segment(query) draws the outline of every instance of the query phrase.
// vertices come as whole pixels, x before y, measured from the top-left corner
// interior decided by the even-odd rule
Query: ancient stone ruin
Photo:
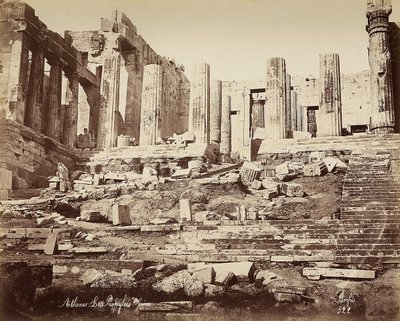
[[[369,37],[369,69],[351,74],[342,73],[338,53],[320,53],[318,77],[290,75],[284,57],[266,57],[265,78],[242,81],[213,79],[213,67],[205,62],[194,63],[188,71],[173,59],[161,56],[141,37],[132,21],[121,11],[113,11],[110,18],[101,18],[99,31],[66,31],[62,36],[48,29],[27,3],[2,0],[0,6],[0,229],[1,315],[9,319],[39,320],[74,317],[97,320],[116,315],[132,320],[266,320],[265,315],[286,320],[308,316],[310,320],[333,319],[344,314],[364,320],[397,320],[400,316],[400,58],[400,23],[390,22],[391,0],[368,0],[366,4],[366,31]]]

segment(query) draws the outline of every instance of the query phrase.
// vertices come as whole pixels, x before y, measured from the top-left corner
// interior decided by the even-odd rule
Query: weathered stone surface
[[[262,281],[263,284],[266,285],[270,284],[272,280],[274,280],[278,279],[278,276],[273,272],[266,270],[258,270],[255,275],[255,279],[258,280]]]
[[[278,302],[282,302],[290,303],[299,302],[301,301],[301,297],[299,295],[288,293],[282,293],[276,292],[278,293],[274,293],[274,297]]]
[[[326,277],[345,278],[368,279],[375,279],[375,271],[373,270],[342,269],[328,268],[303,268],[303,275],[310,279],[318,279],[322,276]]]
[[[0,189],[9,190],[13,189],[12,188],[12,171],[2,168],[0,168]]]
[[[323,152],[316,151],[314,151],[309,154],[308,162],[311,163],[324,161],[322,160],[326,158],[326,153],[322,151]]]
[[[249,184],[253,182],[254,180],[258,180],[260,177],[262,169],[253,163],[247,161],[245,162],[244,162],[240,170],[240,177],[242,182],[249,183]]]
[[[139,311],[144,312],[166,312],[175,311],[179,310],[179,307],[171,304],[161,303],[139,303],[138,308]]]
[[[229,294],[233,293],[235,294],[239,294],[244,297],[255,297],[259,295],[263,292],[263,289],[259,288],[254,285],[254,283],[240,282],[240,283],[232,285],[228,290]]]
[[[113,225],[129,225],[131,224],[130,211],[130,206],[121,204],[117,204],[113,206],[112,211],[112,217]]]
[[[189,177],[191,173],[191,169],[187,168],[188,169],[180,169],[175,171],[171,176],[171,178],[178,179],[184,178],[188,178]]]
[[[216,299],[214,298],[219,298],[223,297],[226,291],[224,286],[221,285],[207,284],[205,289],[205,293],[204,294],[205,298]]]
[[[203,282],[204,283],[213,283],[213,282],[215,278],[215,270],[211,267],[200,267],[202,268],[195,269],[192,274],[194,278]]]
[[[328,172],[332,172],[335,169],[338,159],[333,157],[327,157],[325,158],[324,158],[323,162],[324,162],[326,167],[327,167]]]
[[[232,262],[230,263],[219,263],[211,264],[211,265],[214,269],[217,275],[217,277],[219,273],[223,271],[228,271],[232,272],[238,277],[242,278],[246,278],[249,280],[253,280],[254,277],[255,267],[253,262]]]
[[[251,185],[251,188],[255,190],[259,190],[263,188],[262,182],[258,180],[254,180]]]
[[[191,221],[192,219],[192,217],[191,204],[189,199],[183,198],[184,199],[180,199],[179,203],[180,211],[180,221],[182,222],[187,221]]]
[[[151,224],[158,225],[173,224],[178,222],[173,218],[167,218],[159,217],[161,218],[156,218],[150,221]]]
[[[293,183],[282,183],[281,188],[281,193],[289,197],[300,197],[304,196],[304,192],[303,188],[301,184]]]
[[[44,247],[44,253],[48,255],[53,255],[57,249],[57,234],[55,233],[50,233],[47,238],[46,243]]]
[[[267,178],[262,181],[262,184],[265,190],[266,190],[264,194],[263,193],[263,198],[268,199],[270,200],[279,196],[280,194],[280,185],[276,182],[269,178]]]
[[[227,286],[235,283],[236,281],[236,275],[232,272],[228,270],[223,270],[216,273],[215,282],[217,284],[221,284],[225,286]]]
[[[37,218],[37,225],[40,227],[54,224],[55,222],[55,221],[54,217],[39,217],[41,218]]]
[[[80,215],[80,219],[84,221],[95,222],[100,222],[102,217],[100,212],[99,211],[83,210],[82,210]]]
[[[101,277],[102,273],[99,271],[93,268],[89,268],[81,275],[80,280],[82,280],[83,284],[86,285],[90,285],[95,281]]]
[[[172,294],[181,289],[183,289],[186,295],[190,297],[194,297],[198,296],[202,294],[204,289],[202,282],[193,278],[187,270],[181,270],[170,276],[152,285],[153,289],[158,292],[165,294]]]
[[[304,166],[304,176],[310,176],[308,177],[318,176],[322,176],[328,173],[328,170],[326,164],[325,166],[325,162],[313,162],[315,163],[311,163]]]

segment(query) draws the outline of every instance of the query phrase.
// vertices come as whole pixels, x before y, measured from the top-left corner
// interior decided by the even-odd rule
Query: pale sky
[[[157,53],[163,56],[173,57],[178,64],[183,64],[189,77],[192,63],[204,61],[210,64],[211,78],[226,80],[241,80],[265,77],[266,60],[271,57],[278,56],[286,59],[288,73],[295,75],[318,75],[320,53],[334,52],[339,54],[342,72],[349,73],[368,69],[367,51],[368,35],[365,30],[366,20],[365,14],[366,0],[66,0],[24,0],[36,10],[36,15],[52,30],[63,34],[63,30],[99,30],[101,17],[111,18],[113,9],[123,10],[137,28],[138,32]],[[400,22],[400,1],[394,0],[391,21]]]

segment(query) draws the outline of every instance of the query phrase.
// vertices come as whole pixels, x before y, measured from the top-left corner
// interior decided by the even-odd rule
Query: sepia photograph
[[[370,321],[400,321],[400,0],[0,0],[0,320],[9,321]]]

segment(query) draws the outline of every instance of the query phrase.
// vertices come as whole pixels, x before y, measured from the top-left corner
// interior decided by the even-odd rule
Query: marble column
[[[73,74],[68,77],[67,87],[66,90],[65,105],[63,106],[65,109],[63,122],[64,122],[63,132],[61,138],[62,143],[72,148],[76,146],[77,136],[78,105],[79,89],[79,82],[77,74]]]
[[[102,73],[102,79],[100,91],[102,98],[99,110],[97,137],[97,147],[104,148],[110,148],[116,146],[117,137],[116,126],[116,113],[118,112],[119,100],[120,64],[121,55],[119,51],[113,50],[109,57],[105,58]]]
[[[286,138],[290,138],[292,135],[291,110],[291,75],[287,73],[286,76],[286,109],[285,118]]]
[[[155,64],[151,64],[144,67],[142,94],[141,108],[140,131],[140,145],[155,145],[161,134],[160,121],[160,116],[162,100],[162,66]]]
[[[320,98],[319,109],[316,114],[317,126],[317,137],[334,136],[340,136],[342,127],[341,84],[340,77],[340,68],[339,55],[332,53],[320,55],[320,73],[319,86]]]
[[[231,97],[226,95],[225,94],[222,98],[221,122],[221,137],[220,150],[221,154],[229,155],[231,152]]]
[[[28,85],[29,79],[28,75],[29,69],[29,41],[27,37],[24,33],[20,32],[14,41],[11,46],[9,69],[9,76],[7,92],[8,102],[8,108],[6,111],[6,118],[16,121],[23,124],[25,120],[25,109],[27,101]]]
[[[393,84],[389,32],[390,34],[389,21],[389,16],[392,10],[390,0],[368,0],[367,14],[368,24],[366,28],[369,35],[369,58],[371,78],[371,118],[370,131],[374,133],[388,133],[393,132],[395,123],[394,114]]]
[[[32,57],[29,80],[27,103],[27,107],[25,113],[25,125],[34,129],[40,132],[41,131],[42,119],[44,117],[43,102],[43,89],[44,67],[44,57],[43,50],[40,46],[35,46],[32,50]]]
[[[266,100],[265,117],[266,139],[282,139],[286,138],[286,111],[288,107],[287,104],[286,89],[286,64],[284,58],[275,57],[267,60],[266,88]]]
[[[291,103],[290,107],[291,111],[291,132],[300,130],[298,129],[297,128],[297,113],[298,105],[297,96],[297,92],[293,90],[290,91],[291,99]]]
[[[210,112],[210,142],[215,143],[219,143],[221,140],[221,120],[222,98],[222,81],[218,80],[214,80],[211,84]]]
[[[60,61],[55,59],[53,60],[49,60],[50,68],[49,86],[48,90],[47,99],[48,117],[47,122],[47,136],[48,136],[60,142],[61,132],[60,128],[61,108],[61,99],[62,77],[62,69]]]
[[[195,141],[199,143],[210,143],[210,66],[206,63],[199,63],[193,66],[192,79],[190,89],[190,97],[189,120],[189,131],[195,135]]]

